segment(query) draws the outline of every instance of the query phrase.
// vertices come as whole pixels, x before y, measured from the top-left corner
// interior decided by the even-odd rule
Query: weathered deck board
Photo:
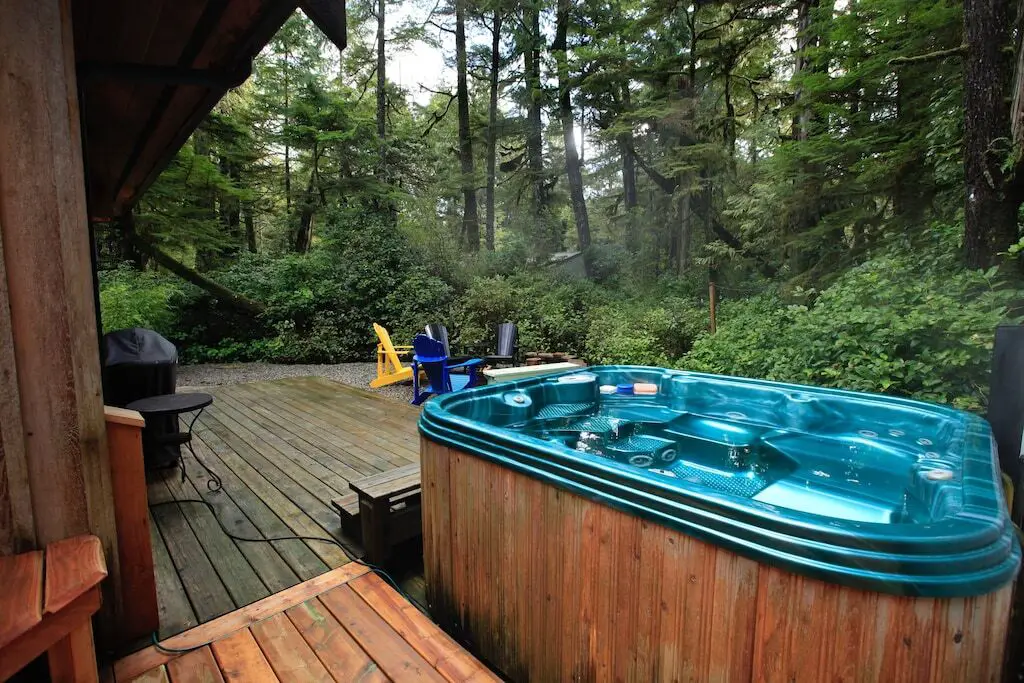
[[[131,681],[163,681],[169,683],[236,681],[254,682],[359,681],[373,683],[388,681],[497,682],[498,678],[383,581],[360,566],[352,565],[330,572],[172,638],[164,644],[170,648],[199,648],[180,654],[150,646],[115,663],[103,679],[124,683]]]
[[[160,630],[159,637],[165,637],[179,631],[191,628],[199,623],[189,602],[183,586],[168,553],[167,547],[162,538],[158,527],[151,515],[150,524],[151,543],[153,549]]]
[[[214,526],[208,526],[209,534],[212,540],[206,541],[210,547],[230,547],[244,557],[269,592],[276,592],[287,588],[299,582],[298,576],[272,545],[265,543],[235,543],[224,534],[217,534]],[[203,499],[211,504],[220,521],[232,534],[246,538],[260,538],[260,532],[229,496],[212,494],[204,484],[207,479],[205,471],[193,464],[193,477],[188,479],[182,484],[178,478],[169,478],[169,490],[178,499]],[[190,508],[209,513],[201,518],[219,526],[216,519],[202,506]],[[201,534],[200,541],[207,540]],[[295,546],[303,547],[300,541]]]
[[[222,514],[221,519],[236,535],[255,538],[275,538],[295,533],[274,512],[264,500],[247,486],[217,454],[217,447],[222,451],[228,447],[218,440],[207,435],[213,446],[208,446],[200,437],[195,445],[198,455],[220,475],[224,486],[221,492],[205,493],[204,498],[214,504],[218,501],[232,500],[245,514],[252,526],[246,528],[253,532],[237,530],[233,527],[242,521]],[[270,544],[296,574],[300,580],[324,571],[327,565],[301,540],[281,540]],[[187,454],[184,458],[188,464],[188,475],[202,491],[197,477],[206,478],[206,472]]]
[[[149,486],[149,497],[152,515],[158,525],[169,554],[188,596],[193,610],[200,621],[205,621],[232,610],[234,605],[224,584],[218,580],[213,580],[217,575],[211,562],[178,506],[174,505],[157,505],[173,500],[164,482],[160,481]]]
[[[317,377],[205,388],[216,399],[195,425],[193,444],[197,455],[223,480],[223,491],[210,492],[208,474],[184,448],[187,478],[182,484],[177,468],[150,476],[149,502],[202,499],[212,505],[221,523],[234,535],[246,538],[271,538],[294,535],[333,538],[349,544],[341,535],[338,515],[329,502],[347,492],[351,480],[418,461],[416,426],[417,409]],[[336,545],[310,540],[286,540],[252,543],[229,538],[208,508],[192,502],[153,508],[153,536],[161,619],[160,638],[164,638],[345,564],[349,557]],[[422,581],[405,581],[415,595],[422,594]]]

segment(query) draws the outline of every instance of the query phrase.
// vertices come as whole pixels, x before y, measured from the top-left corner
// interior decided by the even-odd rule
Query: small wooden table
[[[351,482],[349,486],[358,497],[358,506],[363,545],[366,552],[366,560],[373,564],[380,564],[388,559],[392,547],[398,543],[421,535],[420,465],[416,463]],[[340,501],[336,501],[334,505],[339,506]]]

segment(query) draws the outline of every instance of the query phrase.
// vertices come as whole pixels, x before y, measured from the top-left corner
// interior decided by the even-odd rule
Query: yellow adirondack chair
[[[413,346],[393,346],[388,330],[374,322],[373,327],[380,341],[377,346],[377,377],[369,383],[371,388],[377,388],[404,381],[411,381],[413,377],[413,371],[411,367],[402,365],[400,356],[410,354]]]

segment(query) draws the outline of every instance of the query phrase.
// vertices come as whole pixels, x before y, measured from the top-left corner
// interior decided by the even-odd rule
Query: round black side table
[[[176,417],[185,413],[195,412],[185,431],[158,436],[159,445],[183,445],[188,448],[192,456],[208,473],[207,488],[213,492],[222,489],[222,482],[219,476],[208,467],[196,454],[191,443],[193,427],[204,409],[213,403],[213,397],[205,393],[176,393],[149,397],[134,401],[126,405],[126,409],[137,411],[145,418],[171,416]],[[185,462],[179,451],[178,460],[183,482],[185,477]]]

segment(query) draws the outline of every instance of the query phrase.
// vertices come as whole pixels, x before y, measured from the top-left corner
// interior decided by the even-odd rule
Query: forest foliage
[[[340,55],[300,13],[293,16],[255,62],[253,78],[224,98],[131,212],[99,232],[103,327],[152,326],[177,343],[187,361],[343,362],[372,360],[372,322],[384,323],[403,342],[429,322],[445,322],[461,344],[488,342],[498,321],[517,321],[523,348],[572,351],[595,363],[641,363],[890,393],[984,410],[994,326],[1016,319],[1022,292],[1016,260],[1018,194],[1010,114],[991,125],[980,167],[970,161],[979,133],[971,117],[963,4],[954,0],[812,0],[673,3],[662,0],[450,0],[414,21],[383,22],[400,3],[355,0],[349,4],[350,46]],[[450,53],[451,90],[438,89],[424,106],[387,76],[387,53],[416,41],[429,41]],[[1013,203],[1010,227],[979,225],[967,196],[979,172],[1000,190],[979,201]],[[203,284],[211,280],[259,307],[248,310]],[[183,265],[191,283],[159,267],[154,252]],[[580,274],[551,260],[553,254],[579,251]],[[709,287],[717,292],[716,331],[709,326]]]

